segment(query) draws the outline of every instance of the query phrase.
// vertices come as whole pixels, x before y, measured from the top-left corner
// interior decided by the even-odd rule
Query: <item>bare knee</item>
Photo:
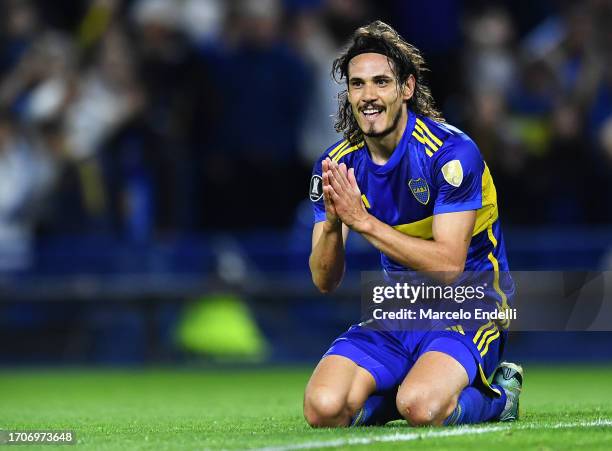
[[[343,397],[326,387],[308,389],[304,401],[304,415],[306,420],[311,427],[332,427],[347,426],[350,421],[350,408]]]
[[[448,417],[453,410],[457,401],[457,397],[445,399],[433,393],[416,388],[399,392],[396,399],[397,410],[410,425],[416,426],[442,425],[444,420]]]

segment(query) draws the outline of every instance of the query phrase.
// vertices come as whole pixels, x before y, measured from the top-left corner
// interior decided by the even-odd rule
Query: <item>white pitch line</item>
[[[514,431],[518,430],[545,429],[565,429],[583,427],[612,427],[612,420],[608,419],[599,419],[594,421],[563,423],[559,423],[547,425],[522,424],[501,424],[486,426],[461,426],[449,429],[424,431],[424,432],[396,433],[372,437],[355,437],[325,441],[321,441],[307,442],[298,444],[281,446],[258,448],[252,451],[285,451],[300,450],[318,448],[332,448],[353,445],[366,445],[375,443],[394,442],[405,442],[424,439],[452,437],[456,436],[477,435],[510,430]]]

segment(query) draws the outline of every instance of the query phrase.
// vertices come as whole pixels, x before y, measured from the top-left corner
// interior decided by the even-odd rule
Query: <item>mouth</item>
[[[366,107],[361,109],[361,113],[365,119],[369,122],[373,122],[377,120],[384,110],[384,108],[376,106],[368,106]]]

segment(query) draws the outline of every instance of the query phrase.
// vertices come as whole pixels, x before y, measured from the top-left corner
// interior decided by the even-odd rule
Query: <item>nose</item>
[[[362,100],[365,102],[370,102],[378,99],[376,87],[373,83],[366,83],[364,86]]]

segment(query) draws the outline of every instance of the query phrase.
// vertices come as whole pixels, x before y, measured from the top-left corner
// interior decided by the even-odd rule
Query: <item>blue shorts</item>
[[[427,352],[436,351],[444,353],[452,357],[464,367],[469,377],[469,383],[493,397],[501,396],[498,391],[490,387],[488,380],[502,359],[504,345],[507,338],[507,332],[494,323],[490,322],[473,331],[463,330],[462,326],[452,326],[445,330],[417,331],[381,331],[358,325],[351,326],[349,330],[336,339],[324,356],[339,355],[348,358],[372,374],[375,380],[378,393],[396,389],[402,382],[419,357]]]

